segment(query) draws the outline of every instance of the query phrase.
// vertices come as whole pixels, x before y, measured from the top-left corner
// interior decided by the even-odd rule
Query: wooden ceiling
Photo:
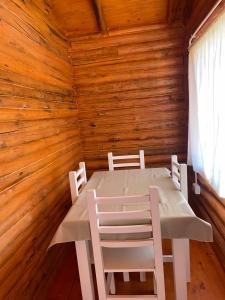
[[[49,0],[56,16],[59,21],[66,36],[73,37],[91,34],[101,32],[106,33],[113,30],[117,30],[134,27],[167,22],[171,23],[175,21],[184,21],[187,16],[187,12],[190,13],[191,7],[193,0],[62,0]]]

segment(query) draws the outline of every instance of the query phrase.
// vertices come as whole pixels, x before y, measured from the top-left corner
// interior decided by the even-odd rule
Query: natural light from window
[[[188,163],[193,165],[194,171],[199,173],[207,179],[218,193],[220,197],[225,197],[225,12],[217,18],[217,19],[191,48],[189,55],[189,136],[188,159]]]

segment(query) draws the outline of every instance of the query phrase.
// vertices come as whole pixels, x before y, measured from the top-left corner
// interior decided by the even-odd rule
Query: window
[[[217,18],[217,19],[191,48],[189,55],[189,131],[188,154],[188,163],[193,165],[194,171],[199,173],[207,179],[221,197],[225,197],[225,12]]]

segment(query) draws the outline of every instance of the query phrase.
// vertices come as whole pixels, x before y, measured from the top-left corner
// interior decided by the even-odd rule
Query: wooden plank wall
[[[191,194],[191,203],[196,212],[205,220],[212,224],[214,236],[214,240],[213,247],[220,261],[225,269],[225,199],[220,198],[205,179],[199,176],[199,181],[201,188],[201,193],[199,196]],[[187,24],[187,37],[188,39],[213,6],[217,0],[203,1],[205,0],[199,0],[195,2],[193,11],[191,16]]]
[[[221,263],[225,270],[225,198],[223,199],[219,197],[206,180],[199,175],[199,181],[201,188],[201,194],[194,197],[192,201],[193,206],[202,218],[212,224],[213,230],[214,240],[213,247]]]
[[[70,205],[70,199],[68,183],[68,171],[74,168],[81,157],[79,126],[77,119],[77,107],[72,86],[72,69],[68,59],[68,43],[57,29],[57,25],[49,10],[48,1],[40,0],[29,1],[11,0],[5,0],[0,2],[0,34],[1,38],[0,47],[0,299],[34,299],[38,289],[46,278],[55,268],[61,252],[45,260],[46,250],[54,232]]]
[[[147,166],[156,166],[168,164],[171,154],[178,153],[181,159],[186,159],[187,137],[187,105],[184,94],[184,78],[185,74],[183,46],[184,38],[184,30],[181,25],[173,25],[161,24],[129,30],[113,32],[106,36],[98,35],[74,39],[71,43],[71,47],[69,51],[70,58],[74,68],[74,83],[77,95],[79,110],[81,133],[85,160],[89,171],[107,168],[107,152],[112,151],[119,154],[135,153],[140,149],[144,149]]]

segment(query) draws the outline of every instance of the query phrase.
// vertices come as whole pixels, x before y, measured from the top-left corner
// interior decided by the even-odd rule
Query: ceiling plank
[[[103,12],[101,0],[93,0],[93,5],[95,13],[96,18],[99,28],[103,34],[107,34],[108,32],[107,24],[106,23]]]
[[[184,20],[184,14],[185,10],[188,0],[169,0],[168,5],[168,23],[171,24],[176,21],[179,20],[183,22]]]
[[[186,6],[184,12],[184,19],[185,23],[188,21],[192,13],[194,6],[195,0],[190,0],[186,1]]]

